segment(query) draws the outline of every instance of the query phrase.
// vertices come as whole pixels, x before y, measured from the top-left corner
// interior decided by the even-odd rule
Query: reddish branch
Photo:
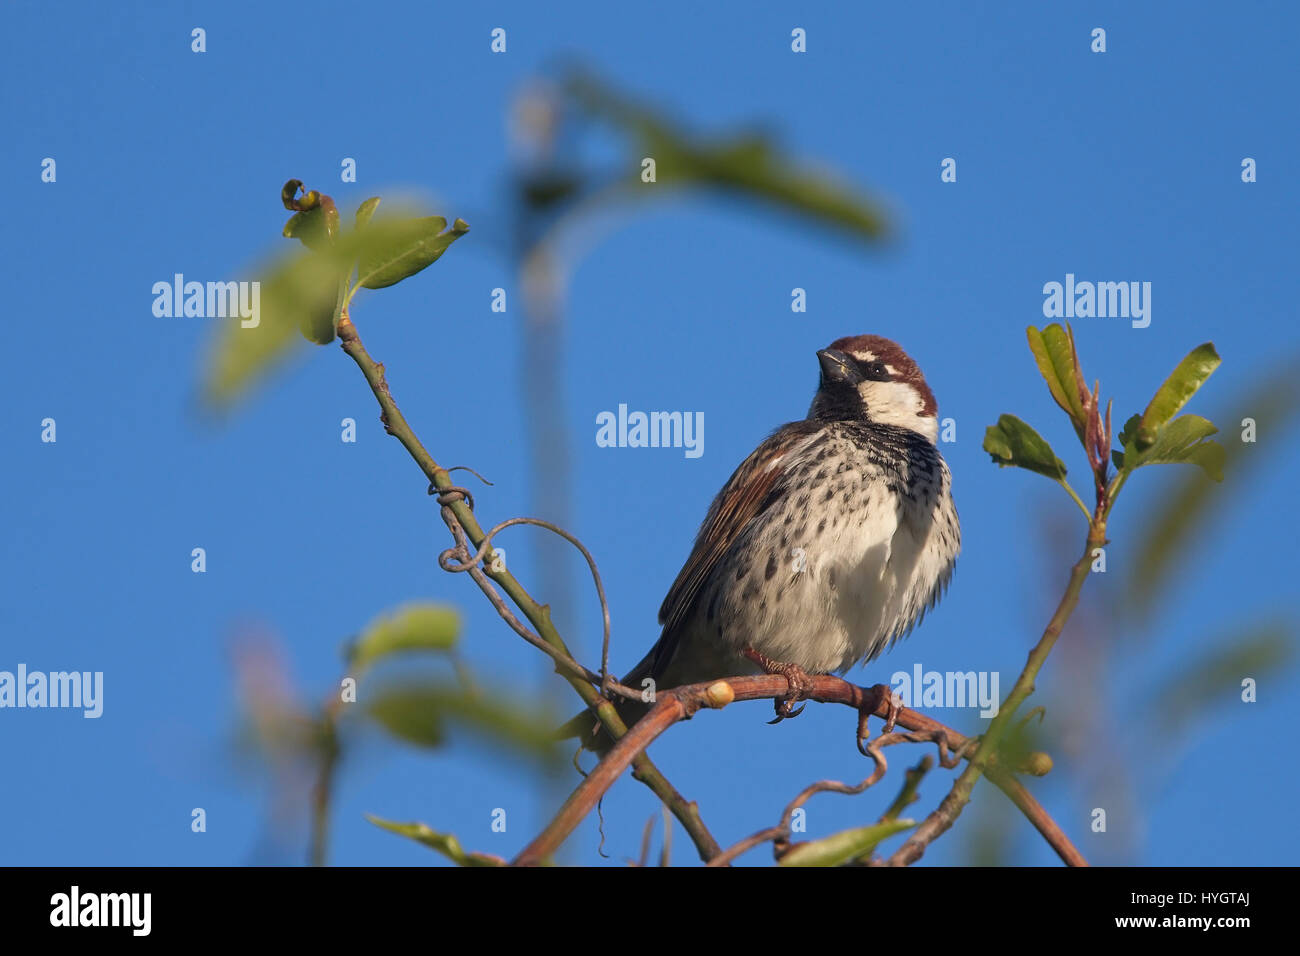
[[[720,708],[736,700],[776,699],[789,694],[789,684],[783,675],[738,677],[684,686],[660,693],[654,707],[613,745],[604,758],[569,797],[546,829],[515,858],[514,865],[536,865],[550,857],[586,816],[636,756],[668,728],[704,708]],[[890,699],[890,689],[884,684],[865,689],[833,676],[813,676],[810,700],[851,706],[862,715],[874,715],[886,720],[894,709],[898,726],[926,734],[938,744],[942,761],[948,761],[950,754],[967,751],[972,740],[910,708],[893,709]],[[1036,826],[1065,862],[1075,865],[1085,864],[1082,856],[1031,795],[1004,769],[997,766],[995,781]],[[765,839],[774,839],[777,828],[770,828]]]

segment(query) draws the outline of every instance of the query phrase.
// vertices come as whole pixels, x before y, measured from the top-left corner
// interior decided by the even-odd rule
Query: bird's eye
[[[876,361],[863,364],[862,369],[865,378],[876,381],[888,381],[890,377],[883,362]]]

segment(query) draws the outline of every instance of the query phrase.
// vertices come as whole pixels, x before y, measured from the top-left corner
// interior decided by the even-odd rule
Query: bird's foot
[[[789,688],[787,694],[774,702],[775,718],[768,723],[774,724],[799,715],[806,705],[795,708],[794,704],[807,698],[812,691],[813,679],[798,665],[776,661],[750,648],[746,648],[742,653],[769,674],[778,674],[786,678]]]
[[[903,707],[900,698],[891,686],[878,683],[870,689],[859,710],[859,717],[857,731],[857,745],[860,752],[867,756],[874,756],[867,750],[867,742],[869,738],[868,719],[876,714],[879,707],[883,702],[886,708],[885,723],[881,734],[887,735],[893,732]]]

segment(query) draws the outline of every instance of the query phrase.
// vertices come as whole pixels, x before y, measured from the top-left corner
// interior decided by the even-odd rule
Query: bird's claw
[[[869,738],[868,719],[873,716],[882,699],[886,706],[885,724],[882,729],[882,736],[893,732],[903,707],[898,696],[891,686],[880,684],[871,689],[875,699],[868,698],[859,711],[859,718],[856,736],[858,749],[864,756],[873,756],[867,751],[866,743]]]
[[[887,734],[893,732],[898,718],[903,708],[897,694],[893,692],[892,688],[886,688],[886,700],[888,708],[885,725],[882,732]]]
[[[813,688],[813,679],[798,665],[775,661],[756,651],[748,649],[744,652],[746,657],[758,664],[768,674],[778,674],[786,678],[788,685],[788,692],[784,697],[774,701],[775,717],[768,724],[775,724],[787,719],[796,717],[803,712],[806,704],[802,704],[796,708],[794,704],[807,699]]]

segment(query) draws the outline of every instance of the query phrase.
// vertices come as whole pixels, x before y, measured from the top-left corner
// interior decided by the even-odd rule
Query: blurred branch
[[[330,811],[334,782],[341,753],[337,733],[337,717],[340,704],[336,695],[327,706],[321,723],[320,734],[322,738],[319,764],[312,790],[311,821],[311,833],[309,851],[309,866],[322,867],[327,863]]]
[[[1214,493],[1219,486],[1197,470],[1184,475],[1150,507],[1133,561],[1134,573],[1126,578],[1124,605],[1139,620],[1145,619],[1179,566],[1193,554],[1193,535],[1243,496],[1242,482],[1289,446],[1285,435],[1300,419],[1300,381],[1294,371],[1300,364],[1300,354],[1292,354],[1258,379],[1256,385],[1220,417],[1232,428],[1239,428],[1247,418],[1252,421],[1258,434],[1268,438],[1267,444],[1242,440],[1226,442],[1224,469],[1238,488],[1235,497]]]

